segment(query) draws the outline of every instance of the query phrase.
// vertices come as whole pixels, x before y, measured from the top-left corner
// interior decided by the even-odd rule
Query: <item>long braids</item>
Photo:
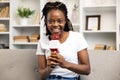
[[[46,28],[46,35],[51,35],[50,31],[48,30],[46,22],[47,16],[49,12],[49,11],[54,9],[57,10],[57,9],[62,11],[64,14],[66,21],[66,22],[65,26],[64,31],[71,31],[69,30],[73,31],[73,27],[71,22],[68,18],[67,14],[68,14],[67,10],[66,5],[61,2],[47,2],[42,11],[43,15],[42,13],[42,19],[44,17],[45,24]]]

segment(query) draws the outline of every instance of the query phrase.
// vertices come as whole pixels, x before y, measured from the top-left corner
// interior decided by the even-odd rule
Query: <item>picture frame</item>
[[[86,18],[86,30],[100,30],[100,23],[101,15],[87,15]]]

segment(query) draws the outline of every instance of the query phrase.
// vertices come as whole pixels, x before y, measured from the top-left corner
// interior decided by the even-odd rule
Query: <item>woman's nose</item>
[[[59,24],[56,20],[53,24],[53,26],[58,26]]]

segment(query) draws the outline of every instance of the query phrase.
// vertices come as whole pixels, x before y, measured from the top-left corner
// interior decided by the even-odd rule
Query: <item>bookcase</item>
[[[37,47],[37,41],[35,42],[30,42],[29,40],[29,36],[33,35],[34,34],[40,34],[40,23],[35,23],[36,15],[36,14],[40,13],[40,2],[39,0],[33,1],[35,0],[10,0],[11,7],[10,5],[11,10],[10,15],[11,15],[10,20],[10,24],[11,22],[10,27],[10,49],[36,49]],[[30,8],[30,9],[35,11],[35,14],[30,17],[27,24],[23,24],[21,25],[19,21],[20,21],[20,19],[18,15],[17,16],[17,11],[18,7]],[[20,39],[19,40],[17,39],[16,41],[15,36],[19,36]],[[22,41],[21,39],[20,37],[22,37]],[[24,36],[24,40],[23,38]]]
[[[41,18],[36,14],[40,14],[40,0],[32,1],[34,0],[24,0],[26,1],[22,0],[0,0],[0,49],[27,49],[31,48],[32,49],[36,49],[37,47],[37,42],[15,42],[14,40],[14,36],[26,36],[31,37],[31,35],[38,34],[40,34],[40,21],[37,21],[36,23],[36,17],[39,20],[38,18]],[[18,7],[23,7],[30,8],[34,10],[35,10],[35,14],[30,18],[29,17],[29,21],[27,25],[20,25],[19,22],[19,18],[17,14],[17,11]],[[30,5],[31,4],[33,5]]]
[[[5,9],[7,14],[4,14],[2,17],[0,16],[0,30],[1,30],[1,24],[4,24],[6,29],[6,31],[1,31],[0,32],[0,46],[4,44],[4,48],[13,49],[36,49],[37,47],[37,42],[15,42],[14,40],[14,36],[29,36],[32,34],[40,34],[40,38],[41,37],[45,30],[44,29],[43,24],[44,26],[43,20],[40,20],[40,23],[35,24],[36,15],[38,12],[40,16],[38,17],[40,18],[42,14],[41,15],[41,10],[42,10],[46,2],[51,1],[60,1],[66,4],[66,5],[68,9],[68,16],[70,20],[71,20],[75,31],[80,32],[82,33],[87,41],[89,46],[88,49],[94,49],[97,44],[102,44],[107,46],[108,47],[110,46],[116,48],[116,50],[120,50],[120,9],[120,0],[34,0],[0,0],[0,15],[1,15],[2,13],[2,9],[6,8],[7,5],[9,9]],[[31,9],[35,10],[35,14],[29,19],[29,23],[26,25],[20,25],[19,21],[19,17],[17,15],[17,8],[21,6],[26,7],[32,8]],[[95,27],[89,27],[91,28],[87,30],[86,28],[86,24],[93,25],[89,23],[95,18],[93,16],[97,16],[100,15],[100,30],[96,30],[98,29],[94,26]],[[89,19],[87,22],[87,16],[91,16],[91,17],[88,18]],[[93,24],[95,24],[94,21],[93,22]]]
[[[119,47],[118,42],[119,42],[118,38],[119,32],[120,29],[118,29],[119,25],[119,21],[120,17],[118,20],[118,13],[120,8],[118,8],[120,4],[120,1],[118,0],[81,0],[80,5],[80,30],[83,34],[89,45],[89,48],[87,49],[94,49],[97,44],[102,44],[107,46],[105,47],[111,47],[117,49],[115,50],[120,50]],[[96,21],[92,21],[93,20],[96,18],[92,16],[94,16],[96,15],[100,15],[100,30],[98,30],[98,29],[94,27],[95,22]],[[86,30],[86,24],[89,25],[90,25],[88,30]],[[87,22],[87,18],[86,16],[91,16],[91,17],[89,17],[89,22]],[[98,27],[98,21],[96,24],[96,27]],[[92,28],[90,27],[91,25],[92,27]],[[90,21],[91,19],[91,22]]]
[[[10,29],[9,24],[10,26],[10,12],[9,14],[10,8],[10,1],[6,0],[2,1],[0,1],[0,48],[9,48],[9,40],[10,42],[9,38],[10,34],[10,30],[8,29]]]
[[[116,0],[104,0],[106,1],[102,0],[58,0],[64,2],[66,5],[68,9],[68,16],[70,20],[71,20],[73,24],[74,30],[82,33],[87,41],[89,46],[88,49],[95,49],[96,45],[104,45],[106,48],[106,50],[111,50],[109,49],[115,50],[119,50],[119,46],[118,44],[119,40],[118,40],[120,32],[118,30],[117,13],[119,9],[117,9],[118,5],[118,1]],[[94,19],[93,15],[94,16],[100,16],[99,29],[99,30],[97,29],[98,25],[97,27],[93,27],[91,30],[87,30],[86,28],[86,24],[88,24],[87,21],[87,16],[90,16],[89,20],[90,18],[91,20],[91,16],[93,20]],[[47,1],[54,1],[52,0],[44,0],[44,2]],[[94,21],[91,23],[94,24],[95,24]],[[90,24],[90,21],[89,22]]]
[[[117,22],[116,25],[117,23],[117,41],[116,39],[117,43],[117,50],[120,50],[120,0],[118,0],[116,1],[117,5],[115,6],[117,6],[116,10],[117,10],[116,14],[117,20],[116,18]]]

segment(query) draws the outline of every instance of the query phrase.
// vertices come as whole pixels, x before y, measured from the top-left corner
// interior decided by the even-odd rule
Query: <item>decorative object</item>
[[[27,25],[28,24],[28,20],[30,19],[26,18],[19,18],[19,24],[22,25]]]
[[[7,28],[5,24],[0,23],[0,32],[6,32],[7,30]]]
[[[101,16],[99,15],[87,15],[86,18],[86,30],[100,30],[100,20]]]
[[[39,25],[40,23],[40,12],[36,12],[35,14],[35,18],[34,23],[35,25]]]
[[[73,8],[72,12],[71,21],[74,23],[79,23],[79,3],[80,2],[76,1]]]
[[[10,8],[9,10],[10,7],[7,5],[3,7],[0,7],[0,18],[8,18],[9,16],[9,12]]]
[[[33,15],[35,11],[30,9],[30,8],[19,7],[17,10],[18,14],[18,15],[20,18],[20,24],[23,25],[27,25],[28,23],[28,19]]]
[[[116,50],[115,46],[109,46],[108,45],[107,50]]]

